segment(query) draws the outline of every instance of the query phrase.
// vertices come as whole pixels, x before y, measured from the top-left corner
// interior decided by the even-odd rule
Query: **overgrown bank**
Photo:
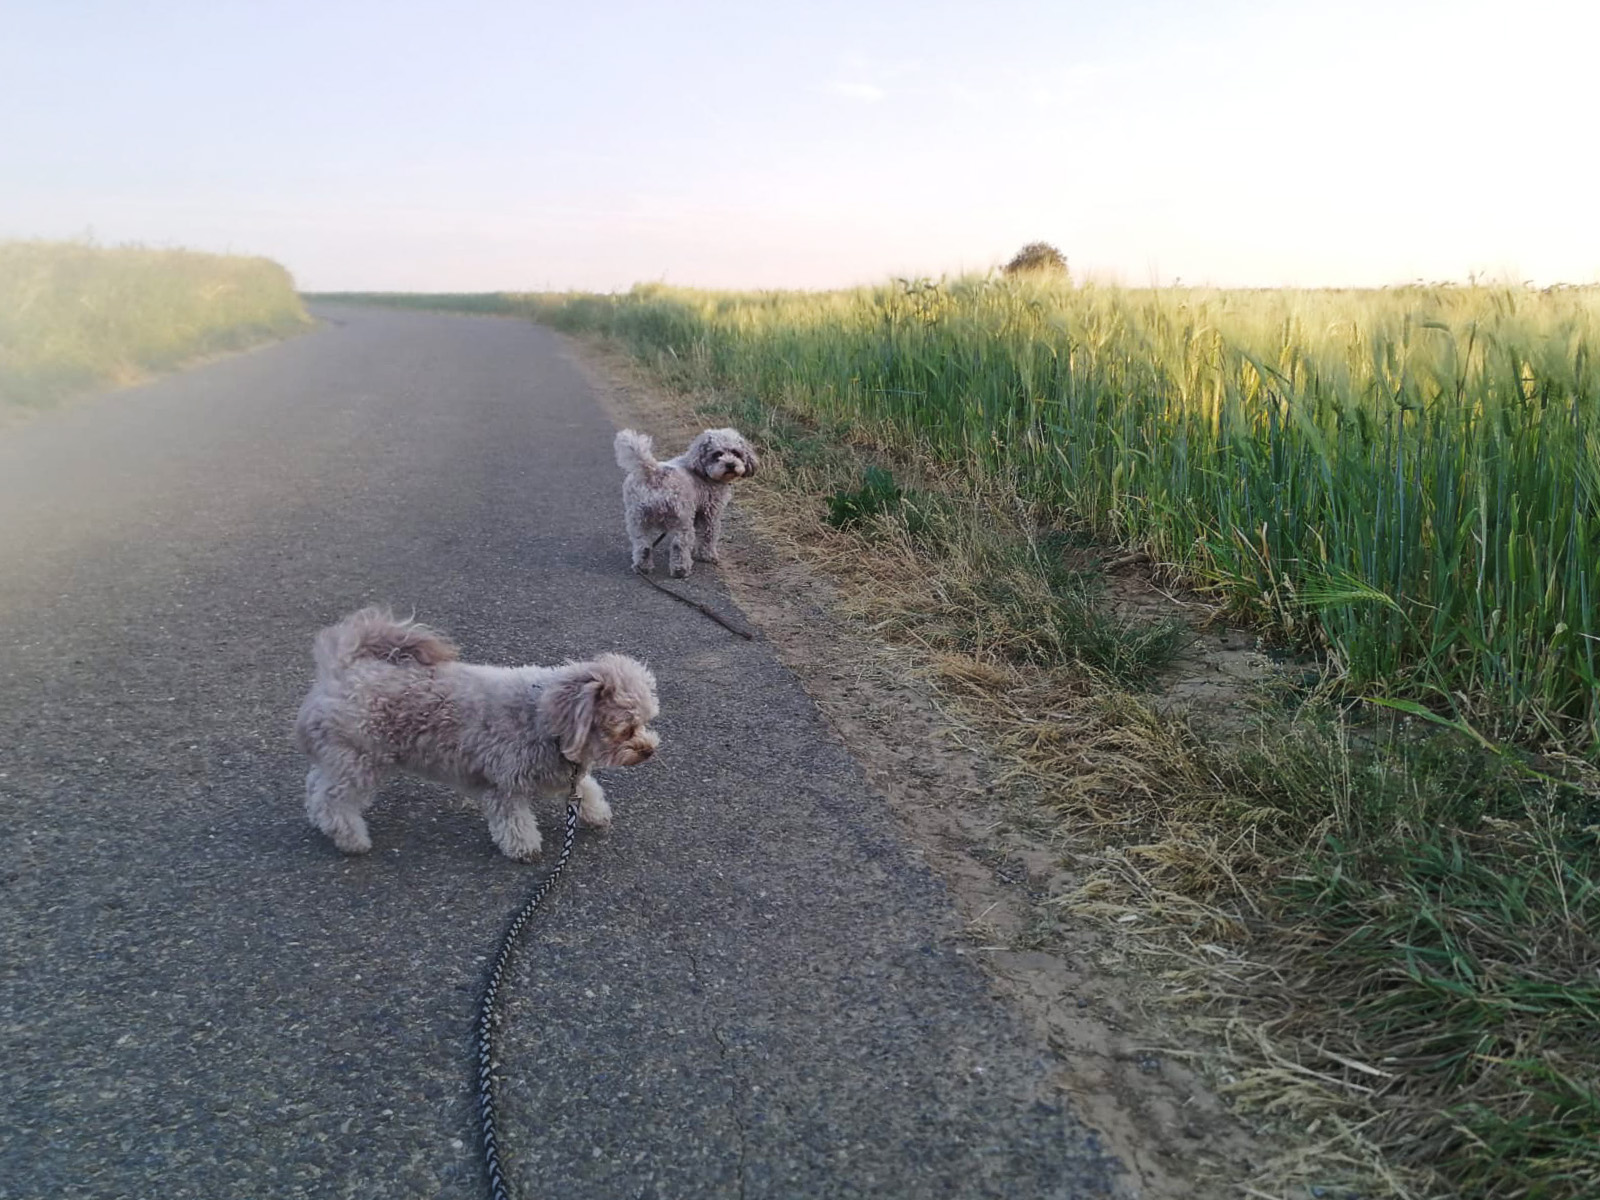
[[[173,250],[97,247],[79,242],[0,242],[0,405],[40,407],[93,387],[135,381],[148,372],[164,370],[200,356],[248,346],[304,328],[310,321],[286,271],[271,260]]]

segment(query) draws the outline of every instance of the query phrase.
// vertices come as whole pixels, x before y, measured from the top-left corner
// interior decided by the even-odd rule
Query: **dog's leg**
[[[634,571],[643,574],[649,574],[653,566],[653,547],[651,542],[635,536],[632,541],[632,566]]]
[[[577,787],[581,800],[579,811],[579,819],[584,825],[600,829],[609,828],[613,815],[611,807],[605,798],[601,787],[591,774],[585,773],[578,783]]]
[[[657,539],[636,499],[630,496],[625,488],[624,505],[625,526],[630,542],[632,566],[636,572],[648,574],[652,567],[652,552]]]
[[[669,535],[669,568],[671,576],[678,578],[686,578],[690,574],[695,545],[695,532],[691,527],[674,529]]]
[[[541,855],[542,841],[534,813],[527,798],[492,789],[483,795],[483,804],[492,838],[503,854],[512,859],[525,862],[535,860]]]
[[[358,759],[353,758],[335,765],[323,764],[313,765],[307,775],[306,811],[311,823],[331,838],[338,849],[346,854],[364,854],[371,850],[370,834],[361,813],[372,802],[375,779],[373,772]]]
[[[695,560],[714,564],[720,562],[718,544],[721,527],[722,513],[720,507],[705,510],[695,516],[695,527],[697,538],[697,544],[693,554]]]
[[[724,513],[732,490],[727,487],[714,487],[702,493],[699,507],[695,514],[694,524],[699,543],[693,556],[698,560],[715,563],[719,561],[719,543]]]

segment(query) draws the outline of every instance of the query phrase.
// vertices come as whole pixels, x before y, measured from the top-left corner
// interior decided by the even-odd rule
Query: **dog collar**
[[[578,784],[588,769],[582,761],[575,761],[562,754],[562,758],[569,766],[569,794],[577,795]]]

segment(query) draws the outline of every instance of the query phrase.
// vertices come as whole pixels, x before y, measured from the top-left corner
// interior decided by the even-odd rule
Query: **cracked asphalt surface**
[[[478,814],[432,784],[391,781],[371,814],[374,853],[346,860],[302,818],[303,763],[288,740],[316,629],[365,602],[384,602],[443,627],[478,661],[546,663],[611,647],[647,659],[660,677],[662,751],[645,767],[601,776],[618,814],[610,834],[581,833],[572,864],[515,957],[502,1036],[501,1129],[512,1182],[522,1197],[1091,1197],[1108,1193],[1119,1169],[1049,1086],[1046,1054],[996,1001],[957,941],[954,907],[798,684],[760,640],[750,644],[629,577],[610,427],[553,333],[517,321],[328,307],[314,333],[54,413],[0,437],[0,1022],[0,1197],[466,1197],[484,1194],[471,1087],[471,1024],[488,954],[541,871],[499,857]],[[704,565],[686,587],[725,612],[733,605]]]

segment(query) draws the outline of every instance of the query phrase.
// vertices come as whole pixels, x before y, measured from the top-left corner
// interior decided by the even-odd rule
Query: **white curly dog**
[[[344,853],[361,854],[372,849],[364,814],[383,775],[401,771],[444,783],[480,799],[494,843],[510,858],[525,861],[538,857],[542,841],[531,803],[538,797],[567,794],[576,775],[581,819],[587,826],[608,827],[613,813],[591,771],[595,767],[638,765],[654,754],[659,738],[647,725],[658,713],[654,676],[641,662],[615,653],[557,666],[498,667],[459,662],[456,647],[438,631],[369,607],[319,632],[313,645],[317,676],[300,708],[295,729],[297,745],[313,760],[306,781],[306,815]]]
[[[655,460],[651,437],[633,430],[621,430],[615,438],[615,458],[625,474],[623,492],[626,527],[631,542],[633,570],[648,574],[652,568],[652,549],[664,536],[669,538],[669,569],[672,576],[682,578],[690,574],[692,560],[716,563],[723,512],[731,496],[732,483],[753,476],[760,460],[737,429],[708,429],[697,435],[684,453],[663,463]]]

